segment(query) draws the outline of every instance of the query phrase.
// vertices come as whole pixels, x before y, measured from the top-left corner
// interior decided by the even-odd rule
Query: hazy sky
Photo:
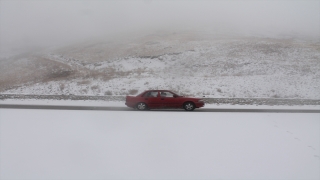
[[[103,35],[107,36],[117,34],[121,34],[133,32],[149,32],[161,30],[168,30],[172,31],[187,30],[216,31],[234,32],[246,34],[257,34],[270,36],[287,35],[295,34],[301,36],[313,37],[319,39],[320,29],[320,0],[288,0],[284,1],[276,0],[209,0],[205,1],[193,0],[176,0],[172,1],[168,0],[120,1],[64,0],[0,0],[0,50],[8,47],[20,48],[37,46],[42,47],[69,43],[75,41],[80,41]]]

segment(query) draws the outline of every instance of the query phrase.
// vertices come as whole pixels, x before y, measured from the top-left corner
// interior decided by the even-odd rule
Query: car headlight
[[[203,102],[204,104],[204,100],[200,99],[200,100],[197,101],[199,102]]]

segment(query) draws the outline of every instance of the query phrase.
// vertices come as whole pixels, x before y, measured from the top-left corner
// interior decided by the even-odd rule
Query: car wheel
[[[183,108],[187,111],[193,111],[195,108],[195,104],[192,102],[186,102],[185,104],[184,102]]]
[[[147,110],[148,109],[146,104],[142,102],[141,102],[137,104],[136,107],[138,110]]]

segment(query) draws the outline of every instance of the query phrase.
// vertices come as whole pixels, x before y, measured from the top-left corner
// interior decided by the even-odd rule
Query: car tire
[[[142,111],[143,110],[148,110],[148,108],[146,104],[142,102],[141,102],[137,104],[136,107],[137,109]]]
[[[195,108],[195,104],[192,102],[187,102],[183,104],[183,108],[187,111],[193,111]]]

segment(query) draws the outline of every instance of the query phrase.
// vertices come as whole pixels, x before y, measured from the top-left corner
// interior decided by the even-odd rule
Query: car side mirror
[[[180,97],[177,95],[173,95],[174,98]]]

